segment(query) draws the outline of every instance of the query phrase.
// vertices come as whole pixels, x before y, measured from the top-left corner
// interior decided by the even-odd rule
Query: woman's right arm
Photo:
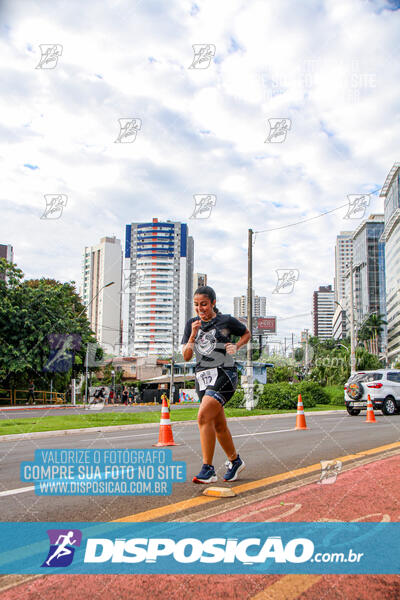
[[[192,323],[192,330],[188,341],[183,347],[182,354],[184,358],[185,361],[190,361],[193,355],[194,344],[197,333],[201,323],[200,318]]]

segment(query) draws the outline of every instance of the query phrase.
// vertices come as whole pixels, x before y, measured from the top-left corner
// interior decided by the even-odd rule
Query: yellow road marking
[[[286,575],[251,598],[251,600],[295,600],[298,596],[306,591],[316,583],[322,579],[322,576],[314,575]]]
[[[215,502],[219,498],[200,496],[172,504],[163,506],[138,513],[114,520],[113,522],[142,522],[159,518],[211,502]],[[250,482],[233,486],[233,490],[237,494],[252,490],[285,480],[318,471],[322,468],[319,462],[312,465]],[[363,451],[356,454],[351,454],[333,459],[345,462],[359,458],[363,456],[375,454],[396,448],[400,448],[400,442],[393,443]]]

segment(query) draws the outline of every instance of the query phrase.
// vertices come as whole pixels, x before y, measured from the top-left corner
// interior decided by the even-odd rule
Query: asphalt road
[[[186,461],[188,482],[175,484],[172,496],[146,496],[50,497],[36,496],[33,490],[19,493],[15,490],[30,486],[19,479],[20,461],[34,460],[35,449],[68,448],[151,448],[158,440],[159,425],[140,427],[134,430],[98,433],[88,430],[82,433],[0,442],[0,509],[3,521],[109,521],[197,496],[203,491],[204,487],[191,483],[191,477],[198,472],[202,463],[197,423],[186,422],[173,425],[174,440],[181,445],[172,448],[174,460]],[[240,482],[252,481],[342,456],[358,452],[400,440],[400,415],[388,417],[378,414],[376,424],[365,423],[365,412],[357,417],[351,417],[344,413],[307,415],[308,430],[294,430],[295,415],[268,418],[262,417],[235,419],[229,421],[236,446],[247,466],[240,477]],[[223,451],[217,446],[214,463],[221,483],[225,468]]]

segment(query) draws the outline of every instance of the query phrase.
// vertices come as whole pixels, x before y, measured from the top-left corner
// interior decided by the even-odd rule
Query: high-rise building
[[[332,337],[337,340],[345,338],[349,333],[347,312],[342,308],[343,302],[343,298],[341,304],[335,305],[335,310],[334,315],[332,319]]]
[[[325,339],[332,338],[332,322],[335,311],[334,292],[331,285],[326,286],[320,286],[318,290],[313,292],[313,324],[314,326],[313,335],[318,337],[322,340]]]
[[[343,231],[336,237],[335,256],[335,272],[334,285],[335,301],[340,303],[345,296],[345,275],[353,255],[353,241],[352,239],[353,231]]]
[[[203,273],[194,273],[193,276],[193,294],[197,288],[202,286],[206,286],[207,284],[207,275]]]
[[[81,296],[87,308],[88,320],[99,344],[103,346],[108,353],[119,354],[121,341],[121,286],[122,256],[121,241],[115,237],[101,237],[99,244],[91,247],[85,247],[83,259]],[[113,285],[108,286],[112,281]]]
[[[192,316],[197,316],[195,310],[194,311],[193,299],[193,295],[198,288],[207,285],[207,274],[201,273],[194,273],[193,276],[193,288],[191,300],[192,308]]]
[[[4,245],[6,244],[0,244],[0,258],[4,258],[7,262],[13,263],[13,248],[10,244]],[[4,274],[0,274],[0,279],[5,280],[5,278]]]
[[[262,297],[255,295],[254,290],[252,292],[252,307],[253,317],[266,317],[266,297]],[[243,295],[239,297],[234,297],[234,317],[239,319],[240,318],[247,318],[247,295]]]
[[[189,236],[187,225],[181,222],[161,221],[154,217],[152,222],[139,222],[127,224],[126,231],[122,297],[123,353],[129,355],[145,356],[150,354],[163,355],[171,354],[173,346],[178,350],[186,321],[192,316],[193,298],[193,263],[194,245],[193,238]]]
[[[386,294],[387,332],[387,356],[389,364],[393,364],[400,358],[400,262],[399,258],[400,254],[400,162],[396,162],[389,172],[379,195],[384,198],[384,204],[385,226],[384,231],[381,237],[381,241],[385,243],[385,272]]]
[[[356,322],[359,327],[372,314],[380,314],[385,320],[386,316],[385,281],[385,244],[379,240],[384,230],[384,215],[373,214],[363,221],[353,233],[353,267],[357,274],[354,294],[355,316]],[[381,337],[381,351],[386,343],[386,327]]]

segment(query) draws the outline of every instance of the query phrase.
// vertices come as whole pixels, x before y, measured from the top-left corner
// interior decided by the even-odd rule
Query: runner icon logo
[[[56,529],[46,530],[49,537],[50,546],[48,554],[44,562],[40,567],[67,567],[72,563],[75,551],[74,546],[79,547],[82,540],[82,533],[80,530]]]

